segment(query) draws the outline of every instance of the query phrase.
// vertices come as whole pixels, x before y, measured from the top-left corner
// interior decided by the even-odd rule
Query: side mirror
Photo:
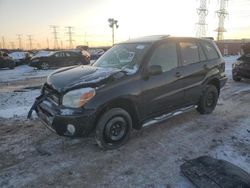
[[[152,76],[157,75],[158,75],[162,74],[163,70],[162,72],[162,67],[159,65],[152,65],[147,68],[147,72],[148,76],[150,75],[154,75]]]

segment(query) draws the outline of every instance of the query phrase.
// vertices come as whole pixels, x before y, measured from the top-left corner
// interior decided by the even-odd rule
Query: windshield
[[[148,49],[149,48],[149,44],[141,43],[134,43],[130,44],[119,44],[113,47],[109,50],[94,63],[93,66],[105,68],[115,68],[123,70],[129,73],[133,73],[137,72],[140,63],[144,55]]]

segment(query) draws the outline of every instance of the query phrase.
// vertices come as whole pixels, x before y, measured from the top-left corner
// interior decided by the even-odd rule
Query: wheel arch
[[[220,93],[220,80],[216,77],[214,78],[213,78],[209,80],[208,80],[206,84],[209,84],[214,85],[217,89],[219,95]]]
[[[103,114],[107,111],[113,108],[121,108],[128,112],[132,119],[132,127],[136,129],[140,129],[140,126],[138,113],[138,109],[137,109],[135,104],[132,99],[124,98],[119,98],[121,99],[117,99],[110,101],[103,105],[102,106],[97,112],[95,121],[94,122],[95,128],[97,124],[97,123]]]

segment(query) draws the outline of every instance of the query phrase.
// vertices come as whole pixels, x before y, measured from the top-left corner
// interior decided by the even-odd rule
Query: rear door
[[[64,52],[57,52],[53,55],[52,55],[50,60],[51,62],[51,66],[54,67],[61,67],[65,66],[65,57]]]
[[[179,41],[179,45],[181,61],[181,66],[180,68],[182,73],[181,77],[184,85],[185,93],[184,101],[186,105],[196,104],[198,101],[201,95],[202,91],[202,83],[204,80],[208,71],[207,59],[206,58],[202,48],[198,42],[193,40],[185,40],[185,39]]]
[[[172,110],[176,108],[182,104],[184,95],[183,86],[179,74],[179,60],[177,50],[177,46],[175,42],[171,41],[166,41],[156,46],[150,57],[148,61],[147,68],[153,65],[160,65],[162,68],[162,74],[151,76],[143,81],[142,90],[142,96],[143,110],[145,117],[149,118]]]

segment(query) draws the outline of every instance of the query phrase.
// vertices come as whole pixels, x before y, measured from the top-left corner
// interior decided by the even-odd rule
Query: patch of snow
[[[27,52],[13,52],[8,55],[15,60],[25,59]]]
[[[238,61],[236,60],[241,56],[226,56],[225,58],[224,56],[225,64],[225,72],[228,78],[231,79],[232,79],[232,64]]]
[[[47,76],[55,70],[40,70],[34,69],[34,68],[27,65],[22,65],[20,66],[14,67],[16,68],[12,70],[6,69],[0,69],[0,83],[3,82],[14,81],[19,80],[23,80],[27,78],[45,77]]]
[[[34,102],[36,97],[39,96],[40,92],[40,90],[36,89],[38,90],[31,90],[27,92],[1,92],[0,95],[0,117],[3,118],[8,118],[23,117],[27,115],[29,110]]]
[[[36,53],[32,58],[42,57],[46,57],[51,55],[55,53],[54,51],[40,51]]]

